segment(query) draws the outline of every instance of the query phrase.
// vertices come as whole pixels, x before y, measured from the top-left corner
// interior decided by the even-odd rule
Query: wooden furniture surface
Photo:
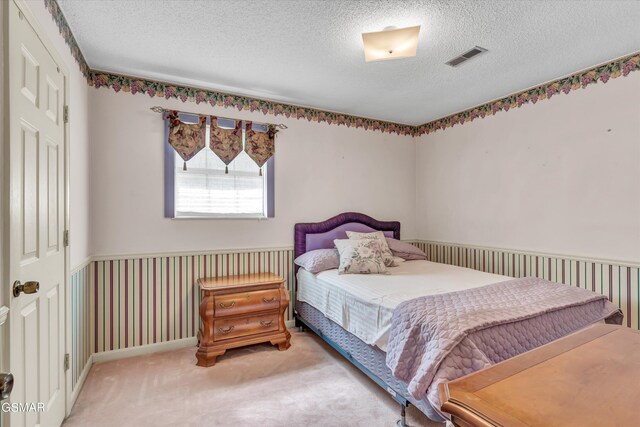
[[[214,278],[203,278],[198,280],[201,296],[200,313],[202,325],[198,335],[199,345],[196,355],[198,366],[214,366],[217,357],[223,354],[229,349],[269,341],[281,351],[290,348],[290,334],[285,326],[284,313],[289,303],[289,293],[285,287],[283,278],[271,273],[258,273]]]
[[[451,414],[455,426],[585,426],[640,426],[640,332],[623,327],[611,325],[598,324],[490,367],[450,382],[438,385],[443,411]]]

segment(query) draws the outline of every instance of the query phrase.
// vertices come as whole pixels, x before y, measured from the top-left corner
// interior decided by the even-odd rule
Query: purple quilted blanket
[[[387,353],[386,363],[396,377],[406,382],[410,393],[417,399],[422,399],[426,393],[429,400],[437,411],[440,406],[437,390],[438,383],[455,379],[552,341],[603,319],[610,323],[622,323],[622,312],[602,295],[583,289],[554,283],[536,278],[522,278],[457,292],[426,296],[403,302],[394,310]]]

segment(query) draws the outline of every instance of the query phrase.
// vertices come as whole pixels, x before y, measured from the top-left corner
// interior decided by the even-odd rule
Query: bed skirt
[[[386,365],[386,353],[374,346],[367,344],[331,320],[325,317],[319,310],[304,302],[296,301],[296,307],[297,317],[320,332],[325,337],[333,342],[381,380],[396,393],[400,394],[405,399],[415,406],[432,420],[441,422],[445,420],[441,414],[433,409],[426,396],[417,401],[407,392],[407,385],[393,376],[390,369]]]

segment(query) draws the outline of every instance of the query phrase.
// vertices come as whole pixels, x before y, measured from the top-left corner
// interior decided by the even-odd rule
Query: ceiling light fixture
[[[362,33],[365,57],[365,62],[379,61],[412,57],[416,55],[420,26],[414,26],[405,28],[397,29],[393,27],[388,27],[381,31],[376,32]]]

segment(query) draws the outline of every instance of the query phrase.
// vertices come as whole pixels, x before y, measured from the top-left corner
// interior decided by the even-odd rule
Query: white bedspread
[[[375,345],[386,352],[393,310],[401,302],[423,296],[444,293],[477,287],[512,279],[508,277],[460,267],[426,261],[408,261],[389,269],[390,275],[346,274],[340,275],[336,269],[324,271],[315,275],[303,269],[298,270],[298,299],[311,305],[322,312],[325,316],[370,345]]]

